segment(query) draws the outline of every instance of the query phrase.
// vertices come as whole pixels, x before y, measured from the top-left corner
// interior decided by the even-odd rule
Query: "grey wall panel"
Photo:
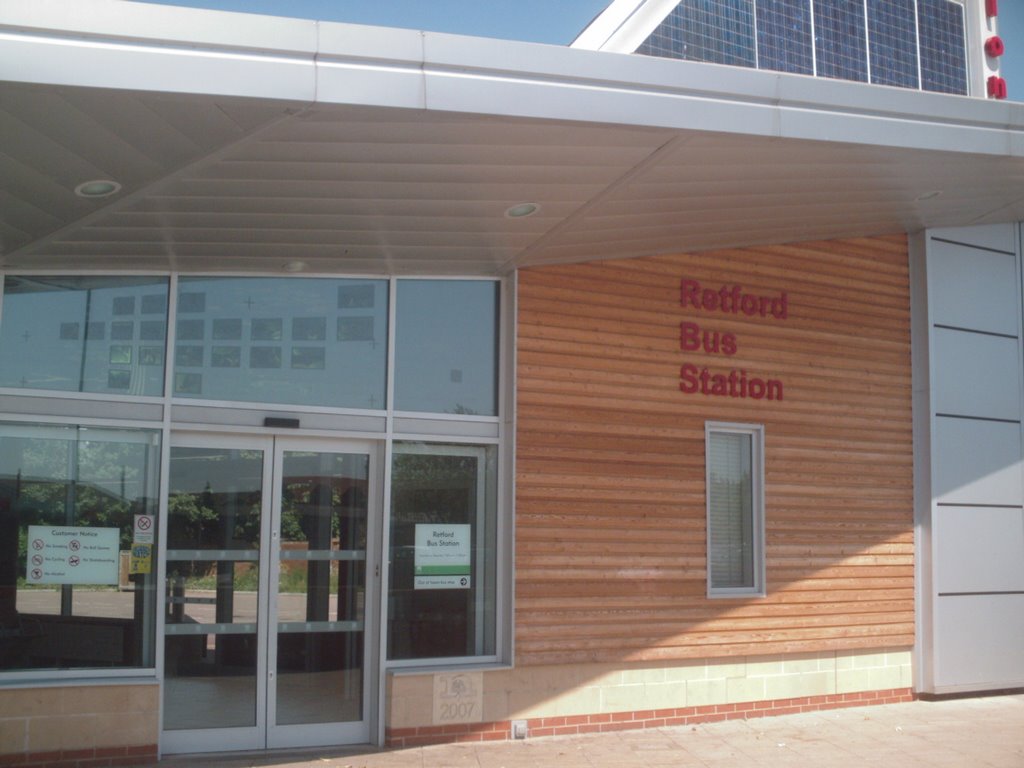
[[[1013,255],[1016,250],[1014,224],[999,224],[994,225],[953,228],[942,228],[929,230],[928,234],[931,238],[951,241],[986,249],[1002,251]]]
[[[1020,424],[954,418],[936,417],[934,422],[933,447],[933,488],[935,500],[939,502],[966,505],[1021,505],[1022,496],[1021,453]]]
[[[932,323],[1017,336],[1018,322],[1016,256],[952,244],[931,239],[928,246],[929,292]]]
[[[936,575],[936,589],[938,593],[963,592],[991,592],[1024,591],[1024,509],[953,507],[938,507],[935,512],[933,531],[936,549],[935,558],[942,566]]]
[[[1019,344],[1017,339],[936,328],[933,332],[933,362],[936,371],[942,373],[936,378],[933,402],[936,413],[977,416],[991,418],[1021,420],[1021,363],[1019,357]]]
[[[222,408],[210,406],[180,405],[174,404],[172,408],[172,421],[177,425],[195,424],[200,425],[215,425],[262,428],[266,417],[298,419],[302,428],[329,431],[346,431],[372,433],[385,433],[386,423],[384,416],[369,416],[353,414],[315,414],[298,411],[289,411],[284,408],[277,410]]]
[[[397,434],[426,435],[430,434],[472,437],[493,438],[499,437],[500,424],[496,421],[486,422],[463,420],[437,420],[409,417],[395,417],[393,431]]]
[[[55,398],[15,395],[0,395],[0,413],[20,413],[73,418],[120,419],[159,422],[163,419],[163,405],[159,403],[140,402],[127,398],[116,401],[68,398]]]
[[[943,597],[938,598],[936,610],[936,687],[953,686],[1002,688],[1024,686],[1024,595],[974,595]]]

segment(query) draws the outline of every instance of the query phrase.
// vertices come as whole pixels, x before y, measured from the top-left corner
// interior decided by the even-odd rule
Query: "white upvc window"
[[[705,427],[706,458],[707,540],[707,593],[709,597],[736,597],[765,596],[764,517],[764,427],[759,425],[708,422]]]

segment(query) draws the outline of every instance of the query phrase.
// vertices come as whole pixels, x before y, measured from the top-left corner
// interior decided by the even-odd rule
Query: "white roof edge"
[[[112,0],[5,0],[0,5],[0,77],[11,82],[262,98],[316,104],[393,107],[499,116],[719,132],[992,155],[1024,156],[1024,105],[707,64],[452,35],[159,6]]]
[[[317,46],[317,22],[311,20],[219,11],[122,0],[3,0],[0,4],[0,27],[49,33],[58,32],[96,38],[212,46],[313,55]]]

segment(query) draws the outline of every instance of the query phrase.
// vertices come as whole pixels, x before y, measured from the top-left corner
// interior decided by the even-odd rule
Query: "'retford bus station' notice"
[[[26,576],[26,583],[33,584],[115,585],[118,581],[119,528],[111,528],[63,526],[33,526],[28,526]]]

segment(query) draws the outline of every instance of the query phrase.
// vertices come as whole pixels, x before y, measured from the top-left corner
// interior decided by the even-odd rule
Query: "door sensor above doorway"
[[[262,426],[274,428],[281,428],[298,429],[300,426],[300,420],[295,418],[269,417],[265,417]]]

